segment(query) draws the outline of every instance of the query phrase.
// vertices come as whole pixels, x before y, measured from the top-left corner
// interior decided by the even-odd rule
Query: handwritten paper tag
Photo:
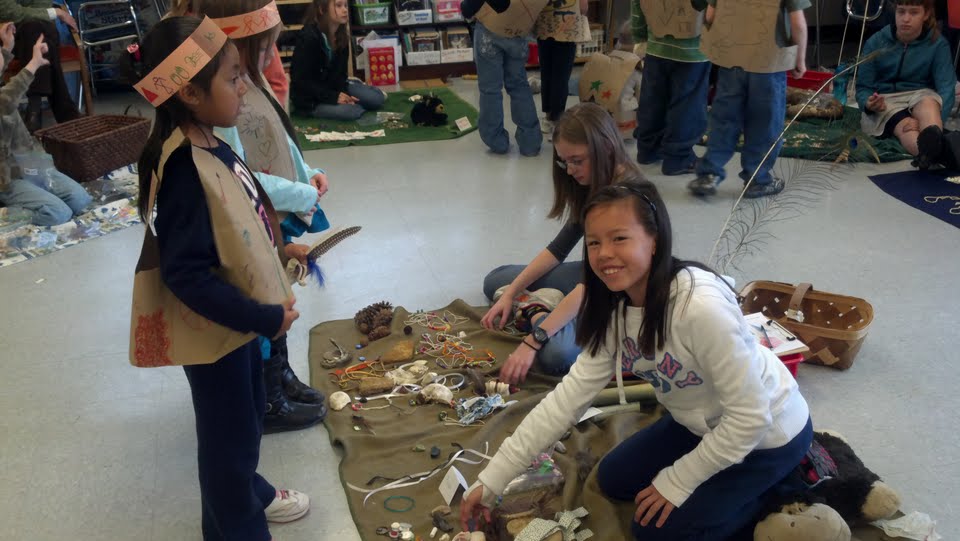
[[[472,127],[471,123],[467,117],[461,117],[455,121],[456,125],[460,131],[464,131]]]
[[[450,505],[460,487],[466,490],[468,485],[462,474],[458,471],[456,467],[451,466],[440,483],[439,490],[447,505]]]

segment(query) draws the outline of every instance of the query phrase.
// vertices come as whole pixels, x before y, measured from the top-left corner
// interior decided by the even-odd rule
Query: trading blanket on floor
[[[397,121],[377,122],[377,112],[371,111],[367,112],[357,121],[340,121],[290,116],[298,135],[302,150],[310,150],[339,148],[351,145],[376,145],[423,141],[432,141],[458,138],[475,130],[477,125],[478,111],[448,88],[442,87],[431,87],[390,92],[381,112],[388,112],[402,114],[402,118]],[[424,127],[413,125],[410,115],[414,103],[408,100],[412,95],[427,95],[432,93],[443,101],[444,111],[448,116],[446,125],[435,127],[428,126]],[[306,137],[324,132],[369,132],[382,129],[386,132],[384,136],[362,138],[342,141],[312,142]],[[466,116],[470,126],[462,130],[457,127],[456,120]]]
[[[941,171],[928,171],[910,170],[908,171],[870,176],[870,180],[883,191],[898,200],[956,227],[960,227],[960,178]]]
[[[348,484],[370,490],[406,475],[428,471],[442,464],[461,447],[494,454],[503,440],[514,431],[522,419],[559,380],[531,374],[520,392],[507,398],[518,402],[486,418],[483,424],[466,427],[446,425],[438,416],[446,411],[448,421],[457,419],[455,411],[440,405],[411,406],[408,397],[392,398],[393,408],[331,411],[325,421],[332,443],[343,448],[340,473],[353,518],[363,541],[378,541],[385,538],[376,534],[377,528],[396,522],[411,523],[417,535],[426,538],[432,528],[430,510],[445,503],[438,489],[446,469],[419,484],[373,494],[364,505],[364,494],[349,488]],[[657,419],[660,413],[655,405],[646,404],[639,409],[585,421],[572,428],[570,437],[564,441],[566,454],[555,454],[556,463],[566,479],[561,497],[551,503],[551,508],[574,509],[582,505],[590,512],[583,525],[593,531],[597,541],[629,539],[633,504],[612,502],[601,495],[595,480],[595,470],[579,467],[595,462],[619,442]],[[424,332],[435,337],[436,331],[413,323],[411,336],[404,336],[403,329],[410,313],[398,307],[391,325],[392,334],[360,350],[354,349],[361,336],[352,319],[320,323],[310,331],[309,358],[312,385],[329,394],[341,389],[330,377],[334,370],[322,367],[323,354],[333,348],[331,338],[355,356],[350,365],[357,364],[359,354],[372,361],[405,338],[417,341]],[[483,312],[458,300],[436,313],[449,312],[467,318],[465,322],[453,326],[448,332],[455,335],[464,332],[476,356],[488,349],[497,357],[496,366],[483,372],[493,374],[519,342],[520,337],[483,330],[479,322]],[[485,464],[475,465],[459,462],[454,464],[471,484]],[[442,369],[428,356],[417,354],[413,358],[430,358],[430,370],[441,373],[459,371]],[[390,500],[388,506],[401,510],[413,504],[409,511],[392,512],[385,509],[384,502],[390,495],[407,497]],[[457,529],[459,495],[452,506],[454,513],[449,518]],[[860,541],[879,541],[880,537],[871,532],[864,536],[858,531]],[[362,405],[370,408],[388,405],[381,398]],[[429,451],[433,446],[440,447],[440,456],[432,460]],[[459,390],[454,398],[474,396],[470,390]],[[351,382],[347,392],[352,397],[358,395]],[[419,444],[426,448],[422,453],[412,450]],[[478,460],[477,456],[465,454],[464,458]],[[354,415],[362,416],[364,423],[354,419]]]

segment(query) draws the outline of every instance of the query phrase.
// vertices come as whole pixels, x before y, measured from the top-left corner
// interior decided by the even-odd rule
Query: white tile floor
[[[132,275],[143,231],[136,227],[0,271],[2,377],[0,381],[0,487],[0,538],[35,540],[148,540],[199,539],[199,501],[197,493],[194,426],[186,381],[179,369],[136,370],[127,364],[128,323]],[[838,186],[803,216],[773,226],[778,241],[744,263],[739,280],[809,281],[823,289],[868,298],[877,315],[853,370],[841,372],[802,366],[799,379],[818,426],[844,432],[864,461],[903,494],[903,509],[931,513],[945,539],[959,539],[960,441],[953,413],[960,405],[955,389],[960,296],[955,279],[960,263],[960,235],[956,229],[882,194],[865,175],[906,169],[906,163],[851,169]],[[333,186],[323,205],[332,223],[364,226],[362,234],[331,253],[325,261],[328,287],[300,289],[297,302],[302,316],[290,336],[291,361],[305,377],[307,329],[323,320],[349,317],[363,305],[383,298],[412,309],[439,307],[458,297],[481,304],[480,280],[490,268],[506,262],[527,262],[555,233],[559,225],[544,218],[551,199],[549,147],[539,158],[489,156],[475,133],[458,140],[309,152],[308,162],[328,169]],[[261,472],[277,485],[299,488],[314,496],[313,510],[303,521],[272,529],[277,540],[358,539],[337,479],[338,456],[330,446],[324,427],[304,432],[269,436],[263,440]],[[687,196],[684,179],[661,178],[654,167],[647,171],[663,192],[673,219],[678,255],[705,260],[735,195],[737,181],[724,182],[718,195],[707,202]],[[476,103],[475,83],[456,81],[454,90]]]

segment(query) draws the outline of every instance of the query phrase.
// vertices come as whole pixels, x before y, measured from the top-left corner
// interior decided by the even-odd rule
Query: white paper
[[[460,118],[455,121],[456,125],[460,131],[464,131],[470,128],[472,126],[469,120],[466,116]]]
[[[582,417],[578,420],[578,424],[604,412],[600,409],[595,407],[589,407],[585,412]]]
[[[929,515],[915,511],[909,514],[899,518],[891,520],[879,520],[871,523],[880,528],[889,536],[910,539],[918,541],[937,541],[943,538],[935,531],[936,522]]]
[[[451,466],[440,483],[439,490],[447,505],[451,505],[458,489],[462,487],[466,490],[468,485],[465,479],[456,467]]]

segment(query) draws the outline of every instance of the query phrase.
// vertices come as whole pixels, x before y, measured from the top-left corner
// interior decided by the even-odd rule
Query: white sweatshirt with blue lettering
[[[621,365],[614,360],[619,355],[624,369],[651,381],[661,404],[672,414],[674,420],[703,438],[696,448],[659,472],[652,484],[672,504],[680,507],[699,485],[722,470],[743,460],[752,450],[777,448],[786,444],[802,431],[809,418],[809,408],[788,370],[770,350],[760,345],[744,320],[733,291],[714,274],[693,267],[680,272],[671,284],[670,317],[665,344],[651,359],[641,356],[637,342],[644,309],[627,306],[626,317],[613,317],[621,329],[609,329],[604,345],[594,356],[584,351],[558,386],[537,405],[502,446],[478,478],[485,487],[483,502],[488,505],[529,463],[531,457],[553,443],[580,418],[598,392],[606,386]]]

